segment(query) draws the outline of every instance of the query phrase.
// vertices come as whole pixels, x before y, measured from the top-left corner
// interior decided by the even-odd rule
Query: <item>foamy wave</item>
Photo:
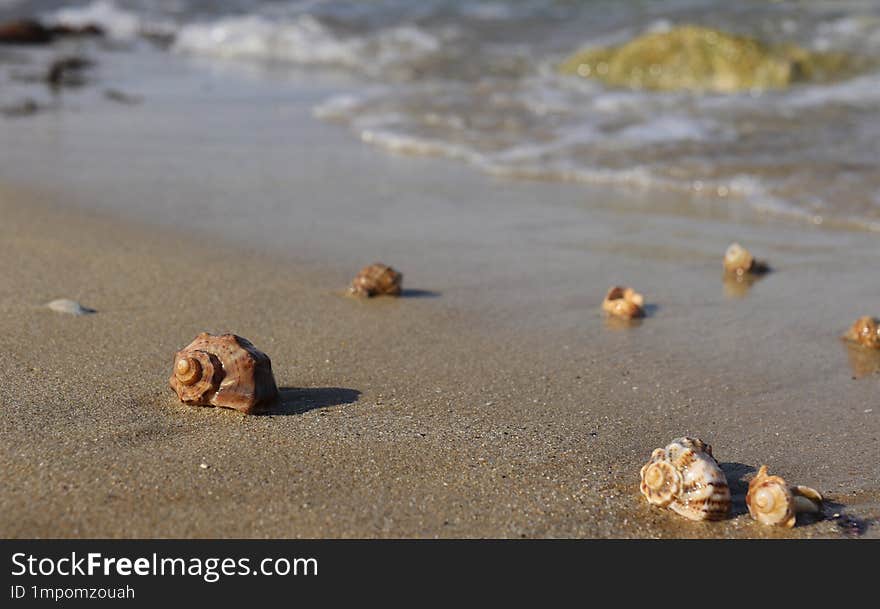
[[[173,34],[175,26],[169,22],[148,20],[143,17],[119,7],[110,0],[98,0],[84,6],[60,9],[46,16],[47,22],[74,27],[81,27],[95,24],[101,26],[110,37],[120,40],[131,40],[143,34],[167,36]]]
[[[701,141],[727,139],[731,137],[729,130],[723,130],[716,124],[709,121],[696,119],[683,116],[662,116],[656,119],[626,127],[614,134],[623,140],[637,144],[688,141]]]
[[[861,106],[873,105],[880,102],[880,74],[873,73],[831,85],[819,86],[812,85],[803,87],[791,92],[787,103],[796,107],[819,106],[827,104],[845,104]]]
[[[314,17],[307,15],[279,22],[255,15],[225,18],[211,23],[189,25],[179,31],[174,47],[176,51],[230,59],[240,59],[292,63],[306,65],[335,66],[359,70],[369,73],[377,73],[399,64],[410,63],[439,52],[443,43],[438,37],[413,25],[406,25],[388,28],[365,36],[347,36],[337,33]]]

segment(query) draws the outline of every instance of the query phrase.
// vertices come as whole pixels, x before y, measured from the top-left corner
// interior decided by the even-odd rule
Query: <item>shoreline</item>
[[[774,470],[795,482],[817,486],[844,513],[860,520],[878,518],[878,489],[861,473],[862,485],[834,486],[842,465],[814,463],[825,451],[816,420],[789,426],[790,441],[773,445],[754,423],[755,412],[725,412],[726,396],[711,397],[725,381],[706,377],[704,387],[685,387],[634,341],[637,332],[665,323],[662,318],[646,319],[642,327],[605,333],[619,345],[605,359],[589,345],[553,345],[528,332],[479,332],[480,317],[444,304],[443,297],[359,302],[337,296],[335,278],[231,246],[94,215],[55,209],[51,205],[11,203],[7,192],[2,197],[4,260],[3,283],[17,288],[2,301],[2,329],[11,347],[0,359],[5,483],[3,534],[8,537],[832,537],[842,535],[838,519],[785,530],[759,526],[743,514],[722,523],[692,523],[647,505],[638,494],[638,469],[654,447],[688,432],[710,441],[729,476],[747,475],[765,456]],[[172,353],[203,329],[239,331],[271,356],[282,395],[281,410],[270,416],[244,417],[231,412],[182,406],[166,386]],[[66,294],[98,309],[98,314],[75,319],[40,309],[39,303]],[[211,259],[222,271],[220,277],[179,277],[172,263],[195,258]],[[854,444],[853,452],[872,455],[871,444]],[[215,288],[219,283],[236,285],[236,296]],[[104,375],[108,360],[124,379]],[[817,441],[799,451],[795,439]]]

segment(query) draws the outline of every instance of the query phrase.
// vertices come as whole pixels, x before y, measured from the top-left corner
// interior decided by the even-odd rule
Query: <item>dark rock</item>
[[[47,26],[34,19],[20,19],[0,23],[0,44],[37,45],[49,44],[59,38],[105,37],[106,33],[103,27],[97,24],[87,24],[80,26],[74,26],[62,24]]]
[[[87,24],[80,26],[75,26],[59,24],[48,29],[54,37],[106,37],[106,30],[101,26],[97,24]]]
[[[32,45],[47,44],[53,41],[53,34],[51,30],[35,20],[27,19],[23,19],[0,23],[0,44],[27,44]]]
[[[70,86],[80,86],[86,82],[82,72],[92,66],[93,62],[85,58],[76,56],[72,56],[59,59],[53,62],[50,66],[45,79],[48,84],[53,87]]]

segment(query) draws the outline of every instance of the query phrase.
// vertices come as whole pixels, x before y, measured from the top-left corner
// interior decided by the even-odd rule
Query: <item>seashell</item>
[[[378,295],[390,295],[397,296],[401,294],[402,274],[391,267],[380,263],[375,263],[362,269],[353,280],[349,291],[354,295],[370,297]]]
[[[675,440],[665,447],[653,450],[650,461],[640,470],[640,490],[650,504],[668,508],[681,516],[694,520],[720,520],[727,516],[731,503],[730,492],[725,475],[712,455],[711,447],[698,439],[683,437]]]
[[[630,319],[643,317],[644,313],[644,297],[631,288],[619,286],[615,286],[610,288],[602,304],[602,308],[607,314],[624,319]]]
[[[762,465],[756,477],[750,482],[746,500],[749,512],[754,519],[763,524],[783,526],[789,528],[793,527],[796,522],[796,514],[802,512],[819,512],[823,498],[819,492],[811,488],[803,486],[789,486],[782,477],[768,475],[766,465]]]
[[[737,276],[741,276],[746,274],[752,272],[755,267],[756,261],[750,252],[737,243],[732,243],[727,249],[724,256],[723,265],[726,272]]]
[[[202,332],[186,347],[175,354],[173,369],[169,382],[181,401],[189,405],[224,407],[250,413],[259,405],[275,399],[279,395],[272,371],[270,358],[247,340],[234,334],[214,335]]]
[[[880,349],[880,322],[876,319],[870,316],[862,316],[851,327],[844,336],[845,339],[873,349]]]
[[[46,307],[56,312],[70,315],[79,316],[91,314],[96,312],[95,310],[84,306],[74,300],[66,299],[57,299],[47,303]]]

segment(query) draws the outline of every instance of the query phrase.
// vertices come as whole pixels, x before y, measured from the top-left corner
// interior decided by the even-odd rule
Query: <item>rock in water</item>
[[[100,25],[91,23],[75,26],[59,24],[59,25],[48,26],[34,19],[19,19],[8,21],[0,22],[0,44],[29,45],[44,45],[52,43],[56,38],[70,38],[101,37],[105,36],[105,31]]]
[[[829,79],[850,68],[848,57],[838,53],[814,53],[793,45],[771,47],[753,39],[695,25],[685,25],[662,32],[648,33],[619,46],[581,50],[565,60],[560,67],[560,72],[598,79],[612,86],[662,91],[685,90],[704,92],[729,93],[748,90],[779,89],[800,81]]]
[[[95,310],[84,306],[74,300],[66,299],[58,299],[47,303],[47,307],[55,312],[79,316],[95,313]]]
[[[52,32],[40,23],[34,20],[25,19],[0,23],[0,44],[34,45],[50,43],[53,38]]]

